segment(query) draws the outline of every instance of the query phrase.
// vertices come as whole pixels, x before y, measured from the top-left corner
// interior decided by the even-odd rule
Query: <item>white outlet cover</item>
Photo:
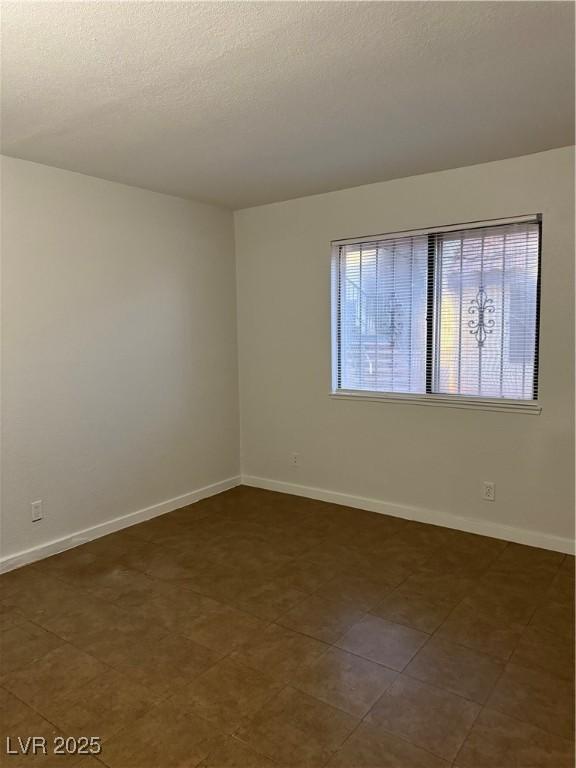
[[[38,500],[31,503],[32,522],[37,522],[43,519],[43,507],[42,500]]]
[[[483,484],[483,499],[491,502],[495,501],[495,483],[491,481],[485,481]]]

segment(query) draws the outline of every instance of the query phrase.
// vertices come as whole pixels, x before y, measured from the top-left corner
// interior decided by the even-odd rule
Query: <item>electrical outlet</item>
[[[484,481],[483,486],[482,498],[486,501],[495,502],[495,483],[491,481]]]
[[[289,457],[290,463],[292,467],[299,467],[300,465],[300,457],[299,453],[293,452],[295,453],[291,453]]]
[[[37,522],[43,519],[43,511],[42,500],[38,500],[31,503],[31,508],[32,522]]]

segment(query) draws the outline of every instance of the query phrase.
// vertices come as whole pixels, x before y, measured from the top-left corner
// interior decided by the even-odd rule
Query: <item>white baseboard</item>
[[[128,514],[117,517],[105,522],[76,532],[0,559],[0,573],[4,573],[36,561],[64,551],[133,525],[167,513],[240,485],[241,479],[237,476],[201,488]]]
[[[228,490],[241,484],[314,499],[402,518],[446,527],[569,554],[575,554],[574,540],[536,531],[522,529],[488,521],[454,515],[424,508],[412,507],[389,503],[384,501],[254,476],[237,476],[209,485],[188,493],[79,531],[0,559],[0,573],[4,573],[104,536]]]
[[[243,475],[241,483],[245,485],[305,497],[336,504],[360,509],[477,534],[569,554],[575,554],[575,545],[574,540],[542,532],[514,527],[476,518],[469,518],[429,509],[395,504],[375,499],[341,493],[318,488],[265,478]]]

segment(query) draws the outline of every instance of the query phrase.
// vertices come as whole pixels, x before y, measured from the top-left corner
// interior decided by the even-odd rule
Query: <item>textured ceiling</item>
[[[574,5],[562,2],[40,2],[2,2],[3,153],[159,191],[222,204],[236,208],[415,174],[525,154],[573,143],[574,97]]]

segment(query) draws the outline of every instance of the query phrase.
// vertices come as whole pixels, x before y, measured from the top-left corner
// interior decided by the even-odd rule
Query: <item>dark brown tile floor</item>
[[[115,768],[268,767],[409,768],[567,768],[574,764],[574,557],[300,498],[241,487],[0,577],[0,718],[2,736],[100,736],[104,748],[98,757],[2,757],[7,766],[78,764]]]

